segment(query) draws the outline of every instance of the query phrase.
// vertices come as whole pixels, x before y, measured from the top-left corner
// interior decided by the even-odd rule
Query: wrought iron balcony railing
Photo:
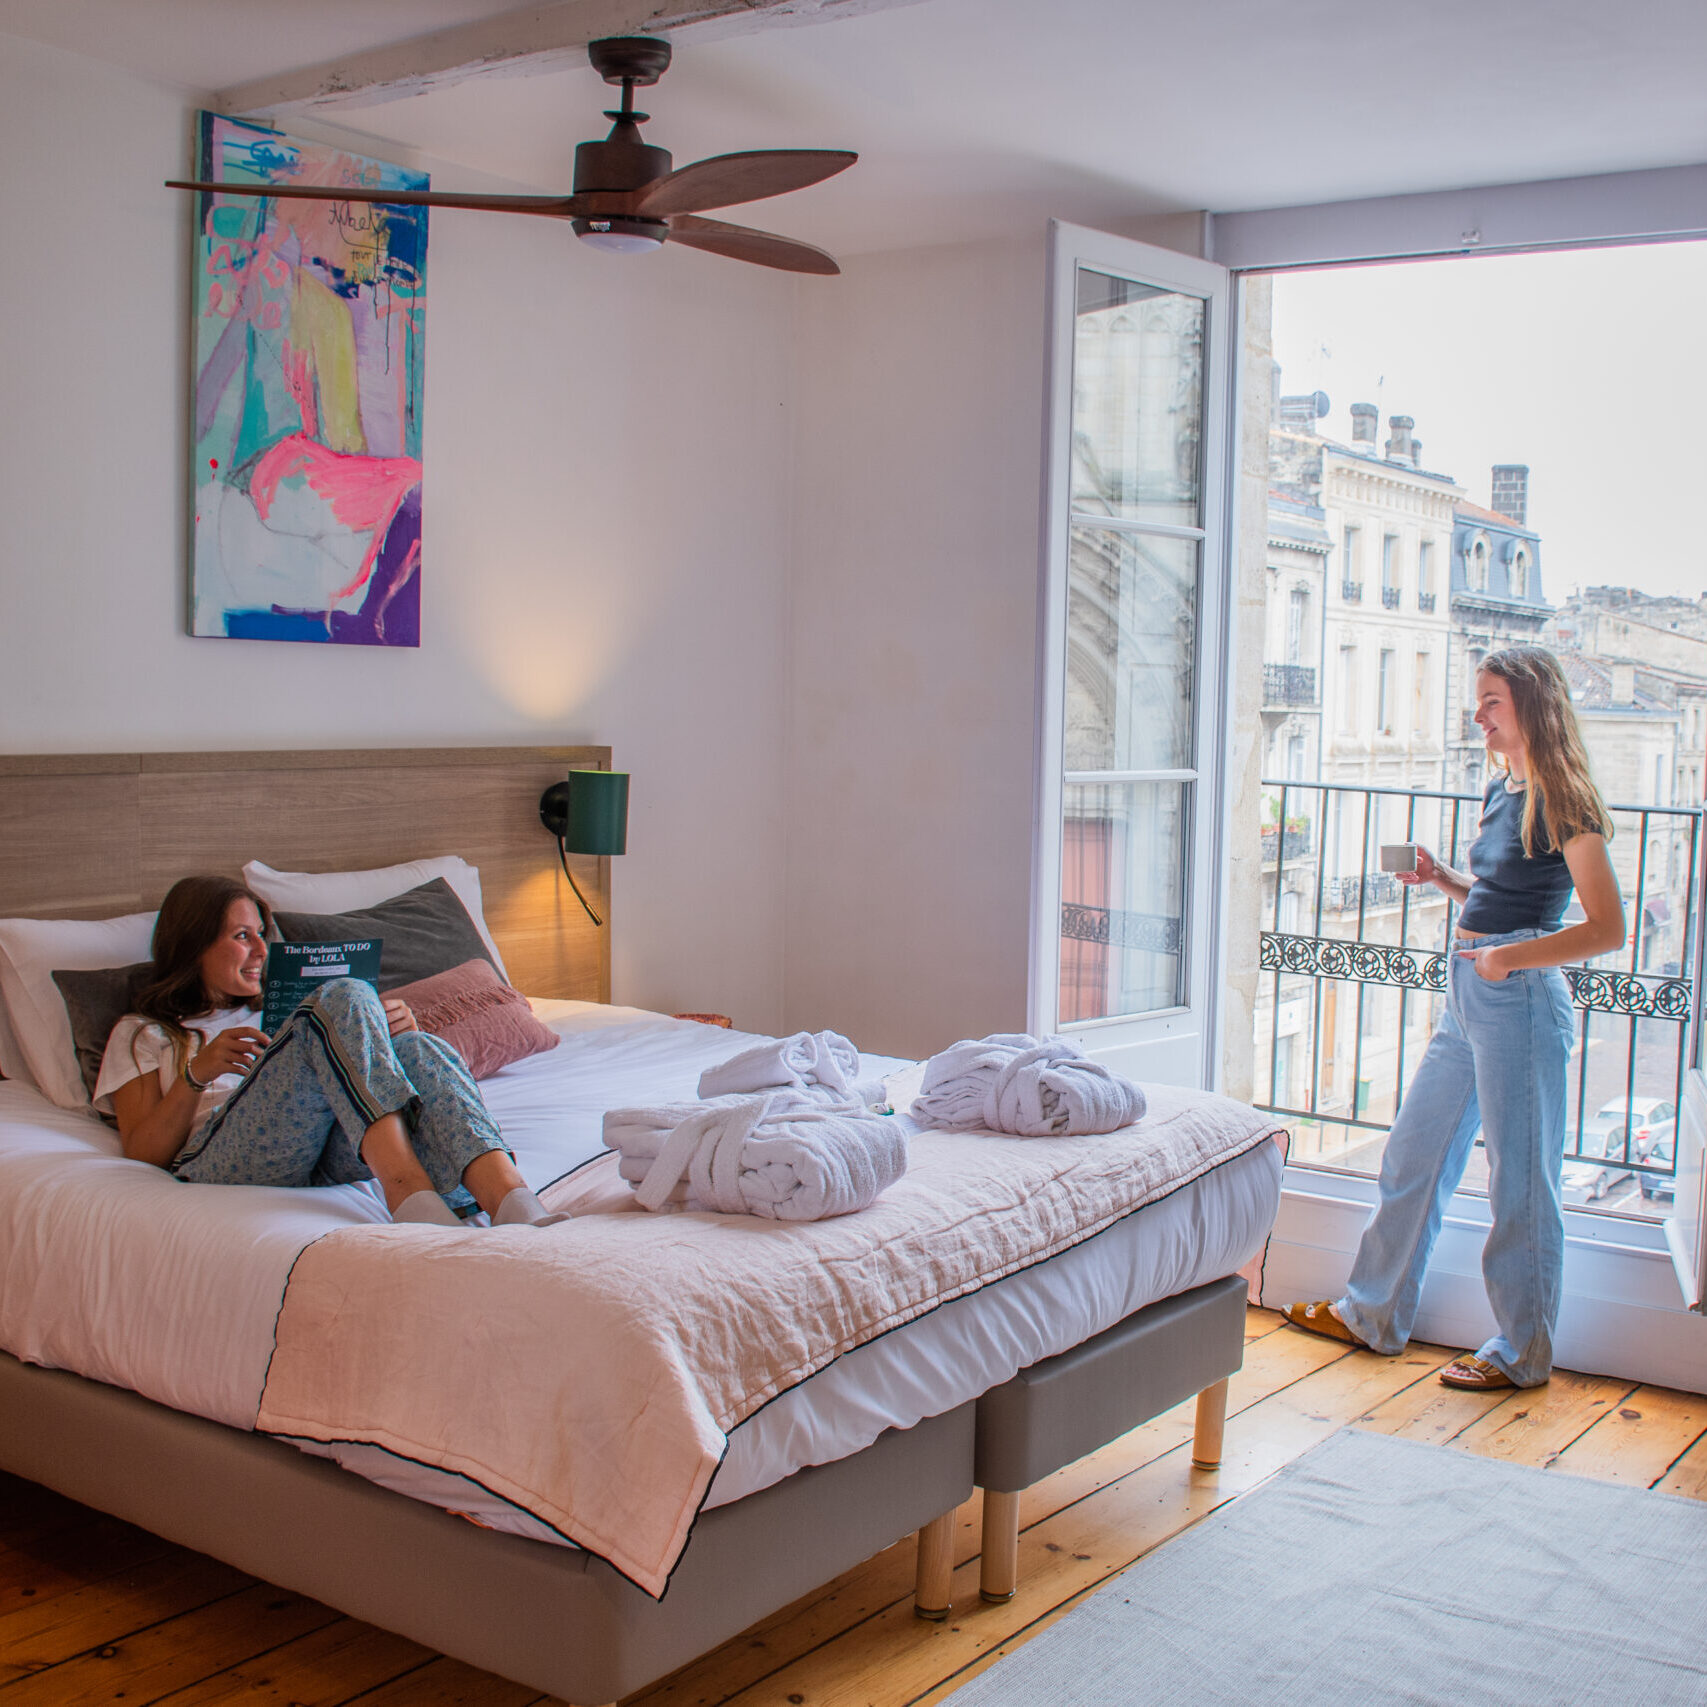
[[[1312,707],[1320,704],[1317,686],[1317,672],[1314,667],[1294,664],[1264,663],[1263,668],[1264,704],[1269,706]]]
[[[1347,602],[1360,602],[1362,598],[1363,587],[1361,582],[1348,579],[1343,579],[1341,588],[1342,599]]]
[[[1431,614],[1436,610],[1437,596],[1434,592],[1419,592],[1417,599],[1418,610],[1425,614]]]
[[[1362,908],[1400,904],[1404,895],[1404,888],[1393,875],[1379,872],[1359,876],[1327,878],[1323,885],[1325,909],[1340,912]]]
[[[1300,848],[1272,822],[1263,829],[1263,928],[1259,940],[1256,1051],[1259,1106],[1337,1129],[1383,1134],[1402,1096],[1445,992],[1455,905],[1433,886],[1407,885],[1379,868],[1378,849],[1385,843],[1420,842],[1462,870],[1480,811],[1473,795],[1271,780],[1261,784],[1277,823],[1309,823]],[[1675,1173],[1675,1123],[1692,1029],[1702,809],[1614,806],[1613,858],[1632,928],[1622,951],[1563,969],[1577,1016],[1577,1044],[1571,1060],[1565,1149],[1567,1201],[1602,1199],[1609,1190],[1667,1198]]]
[[[1264,864],[1275,863],[1281,856],[1283,850],[1286,859],[1302,859],[1312,851],[1311,827],[1307,821],[1299,825],[1287,825],[1284,835],[1284,851],[1282,847],[1282,835],[1279,825],[1264,825],[1261,834],[1261,857]]]
[[[1400,607],[1401,597],[1401,589],[1397,586],[1383,586],[1381,590],[1382,603],[1385,609],[1395,610]]]

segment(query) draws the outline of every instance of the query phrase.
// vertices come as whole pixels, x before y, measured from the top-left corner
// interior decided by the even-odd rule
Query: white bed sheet
[[[236,1427],[252,1427],[273,1343],[273,1327],[291,1265],[306,1243],[336,1228],[386,1219],[374,1187],[298,1189],[186,1186],[147,1164],[124,1160],[114,1133],[91,1114],[57,1110],[35,1088],[0,1082],[0,1347],[29,1362],[72,1370]],[[1265,1143],[1066,1253],[948,1305],[845,1356],[737,1427],[707,1503],[721,1505],[772,1484],[806,1465],[833,1461],[869,1445],[881,1432],[945,1411],[1155,1301],[1238,1270],[1263,1242],[1278,1204],[1281,1156]],[[701,1071],[757,1039],[631,1008],[537,1000],[534,1009],[565,1041],[484,1081],[482,1088],[525,1177],[537,1190],[604,1153],[600,1128],[606,1107],[692,1097]],[[470,1483],[367,1447],[339,1447],[328,1454],[371,1480],[517,1533],[558,1541],[553,1532]],[[868,1056],[869,1069],[891,1073],[905,1063]]]

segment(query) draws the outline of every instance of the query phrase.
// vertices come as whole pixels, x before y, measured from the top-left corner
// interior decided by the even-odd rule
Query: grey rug
[[[1707,1503],[1505,1464],[1463,1452],[1346,1429],[1286,1468],[1273,1480],[1160,1547],[1028,1643],[953,1694],[954,1707],[1129,1707],[1150,1702],[1175,1707],[1363,1707],[1392,1703],[1527,1707],[1593,1703],[1619,1707],[1702,1707],[1707,1701]]]

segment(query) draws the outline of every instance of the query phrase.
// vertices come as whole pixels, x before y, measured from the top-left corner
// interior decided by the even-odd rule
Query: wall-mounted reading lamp
[[[558,841],[560,861],[573,891],[595,926],[604,923],[582,894],[567,864],[567,852],[596,856],[622,855],[626,850],[629,774],[595,770],[570,770],[567,781],[551,784],[540,798],[540,820]]]

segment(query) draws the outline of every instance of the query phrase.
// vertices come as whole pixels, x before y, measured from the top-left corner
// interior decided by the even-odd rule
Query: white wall
[[[790,1027],[832,1025],[874,1049],[918,1056],[962,1036],[1025,1029],[1033,799],[1035,662],[1042,446],[1045,250],[1041,225],[1032,241],[955,246],[853,258],[833,291],[801,291],[795,529],[789,611],[790,701],[786,1012]]]
[[[187,638],[184,633],[190,198],[160,185],[190,164],[193,101],[92,60],[0,35],[0,749],[8,752],[584,741],[606,743],[634,775],[630,854],[615,863],[615,998],[664,1009],[717,1009],[767,1031],[781,1022],[785,584],[794,283],[784,276],[676,250],[629,262],[587,252],[554,222],[435,212],[429,266],[422,648],[396,652]]]

